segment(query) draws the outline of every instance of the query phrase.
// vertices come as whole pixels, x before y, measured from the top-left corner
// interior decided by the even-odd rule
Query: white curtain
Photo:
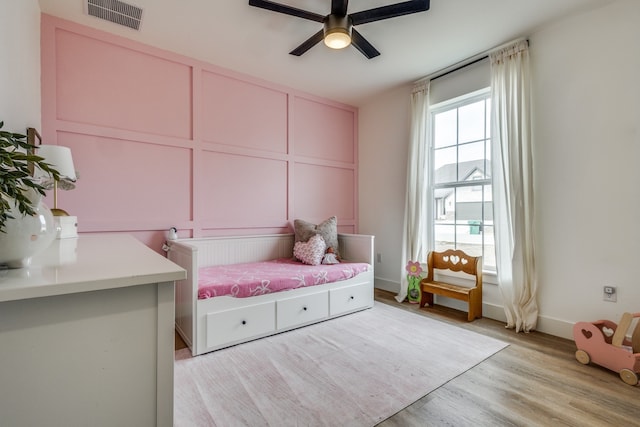
[[[408,261],[415,261],[426,262],[427,247],[429,240],[430,228],[432,213],[432,204],[428,189],[430,188],[430,174],[428,169],[430,153],[427,143],[428,127],[428,113],[429,81],[422,81],[413,88],[411,96],[411,114],[410,145],[408,150],[406,191],[401,262],[401,288],[395,300],[402,302],[407,296],[407,287],[408,287],[406,266]]]
[[[530,78],[528,41],[520,40],[509,46],[497,49],[489,54],[491,65],[492,115],[492,149],[493,195],[497,274],[507,319],[507,327],[519,331],[528,332],[535,329],[538,315],[538,308],[536,299],[537,289],[534,260],[533,217],[534,212],[531,135]]]

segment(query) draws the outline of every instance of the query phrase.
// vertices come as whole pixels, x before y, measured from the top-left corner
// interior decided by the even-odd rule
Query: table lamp
[[[41,177],[41,185],[48,189],[53,188],[54,205],[51,210],[58,229],[58,238],[73,237],[77,237],[77,217],[71,216],[64,210],[58,207],[58,188],[65,190],[70,190],[75,188],[75,183],[77,178],[70,149],[67,147],[55,145],[46,145],[38,145],[36,154],[44,159],[53,168],[59,172],[59,179],[57,180],[47,174]]]

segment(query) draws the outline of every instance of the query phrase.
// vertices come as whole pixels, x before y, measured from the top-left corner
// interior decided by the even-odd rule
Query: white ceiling
[[[561,18],[603,6],[617,0],[432,0],[429,11],[361,25],[356,28],[382,54],[369,61],[353,47],[338,51],[332,50],[320,43],[298,58],[287,53],[322,28],[320,23],[249,6],[247,0],[124,0],[143,9],[143,19],[139,32],[86,15],[83,11],[83,0],[39,0],[41,11],[134,40],[289,87],[356,106],[377,93],[418,79],[519,37],[526,37],[542,27]],[[273,0],[278,2],[323,15],[329,14],[331,0]],[[348,13],[399,2],[403,0],[350,0]]]

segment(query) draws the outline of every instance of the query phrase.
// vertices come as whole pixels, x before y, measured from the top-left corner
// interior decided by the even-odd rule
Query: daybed
[[[294,244],[294,234],[270,235],[179,239],[167,242],[168,258],[187,271],[187,278],[176,282],[176,306],[175,310],[176,330],[192,351],[193,356],[307,325],[368,308],[373,307],[373,274],[374,237],[368,235],[338,234],[340,253],[342,260],[369,264],[368,270],[345,280],[248,297],[218,296],[199,300],[199,270],[205,267],[272,260],[292,257]]]

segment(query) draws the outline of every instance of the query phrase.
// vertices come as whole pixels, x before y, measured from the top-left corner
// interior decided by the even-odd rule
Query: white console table
[[[185,271],[131,236],[120,234],[97,234],[57,240],[43,253],[33,258],[30,268],[0,271],[0,425],[8,426],[173,426],[174,304],[174,281],[184,279]]]

